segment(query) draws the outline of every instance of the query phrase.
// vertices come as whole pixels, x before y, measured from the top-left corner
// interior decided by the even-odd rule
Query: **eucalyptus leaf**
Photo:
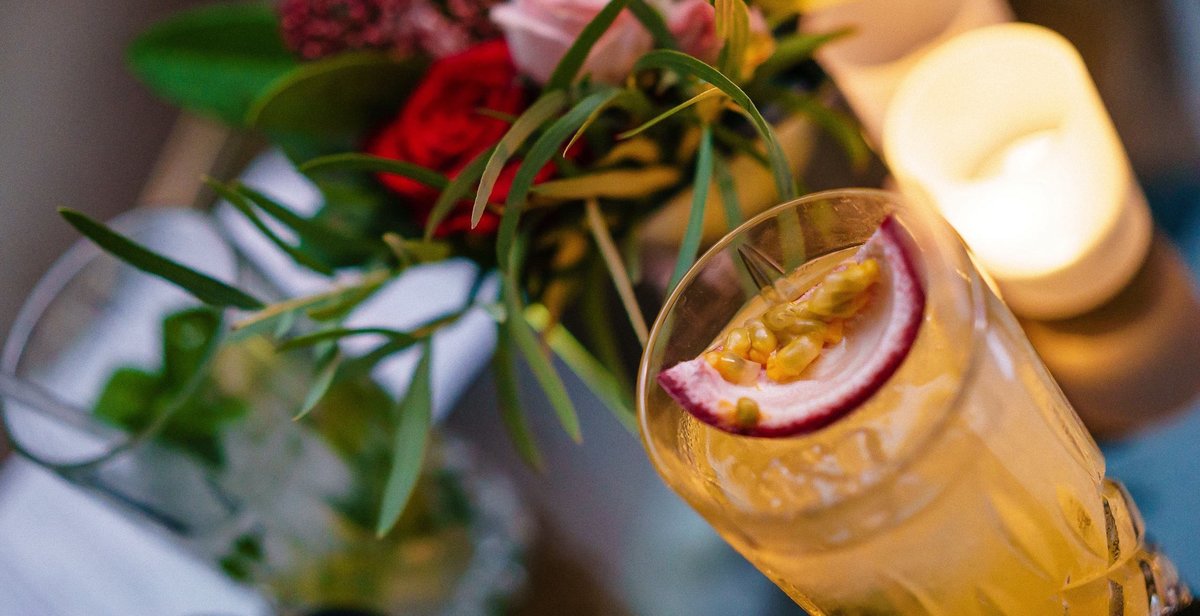
[[[620,89],[604,89],[587,96],[546,128],[527,152],[511,184],[497,235],[497,256],[500,269],[506,272],[510,267],[513,244],[517,234],[519,218],[538,171],[554,157],[562,143],[582,124],[593,111],[620,95]]]
[[[59,214],[78,231],[106,251],[139,270],[158,277],[178,286],[206,304],[222,307],[229,306],[253,311],[264,307],[263,302],[243,291],[155,253],[119,234],[82,213],[68,208],[59,208]]]
[[[431,380],[432,344],[427,340],[422,346],[422,353],[407,391],[399,404],[393,448],[392,462],[385,485],[376,534],[383,538],[395,525],[407,504],[418,479],[427,448],[432,420],[432,387]]]
[[[291,229],[303,243],[309,244],[327,255],[348,255],[352,260],[361,261],[383,248],[380,242],[371,239],[354,237],[319,221],[298,215],[294,211],[255,189],[239,182],[233,186],[238,193],[245,196],[265,213]]]
[[[288,255],[297,263],[304,267],[327,276],[331,275],[335,272],[332,267],[321,259],[300,248],[293,246],[278,235],[258,216],[249,200],[242,194],[211,178],[207,178],[205,183],[213,190],[253,224],[257,230]]]
[[[595,45],[616,19],[619,13],[629,4],[628,0],[610,0],[580,32],[558,63],[545,85],[546,92],[567,89],[575,79]]]
[[[435,202],[425,226],[424,236],[427,241],[435,235],[437,228],[446,216],[450,214],[460,201],[468,196],[476,182],[479,181],[491,157],[496,150],[495,145],[477,155],[461,169],[442,191]]]
[[[504,324],[500,323],[497,328],[498,342],[491,363],[502,421],[511,441],[523,461],[531,467],[539,471],[543,470],[544,466],[543,460],[522,408],[513,355],[511,351],[512,341]]]
[[[712,133],[710,127],[706,125],[702,128],[701,138],[696,161],[696,169],[693,186],[693,199],[685,232],[680,245],[679,253],[673,273],[667,286],[668,294],[674,289],[695,261],[703,231],[703,222],[713,170],[713,152]]]
[[[320,368],[316,374],[299,411],[292,419],[296,420],[301,419],[310,413],[326,395],[334,381],[342,361],[342,354],[333,346],[329,353],[319,362]]]
[[[531,188],[531,192],[545,198],[565,200],[575,200],[596,197],[622,200],[644,197],[674,186],[680,182],[681,172],[676,166],[658,165],[644,168],[600,171],[574,177],[543,182]]]
[[[525,318],[540,333],[554,352],[605,404],[621,424],[634,436],[638,434],[635,411],[629,393],[615,376],[594,356],[560,323],[550,324],[550,315],[547,309],[539,303],[526,307]]]
[[[443,174],[416,164],[372,155],[351,152],[325,156],[314,159],[300,165],[299,170],[306,175],[334,171],[359,171],[388,173],[402,176],[442,191],[450,182]]]
[[[501,172],[507,163],[529,136],[560,111],[567,98],[565,93],[560,91],[550,91],[544,94],[520,115],[505,134],[497,143],[489,158],[481,176],[472,211],[471,220],[472,227],[478,224]]]
[[[246,125],[273,133],[294,133],[334,138],[349,135],[356,135],[396,113],[427,68],[427,61],[412,58],[398,59],[390,54],[363,51],[337,54],[327,58],[304,63],[276,80],[254,102],[246,114]]]
[[[651,69],[655,68],[670,70],[700,79],[722,90],[745,112],[766,144],[768,156],[778,195],[782,202],[796,197],[796,188],[789,163],[771,127],[745,92],[726,76],[699,60],[679,52],[668,50],[655,50],[642,57],[635,65],[636,70]]]
[[[514,275],[510,272],[504,276],[502,286],[507,315],[505,326],[530,367],[552,406],[565,432],[576,442],[583,442],[578,417],[573,404],[556,370],[537,340],[530,327],[523,317],[524,310],[519,296],[520,292]]]
[[[241,125],[254,100],[276,80],[300,66],[280,39],[277,15],[268,3],[240,3],[200,7],[183,12],[155,25],[137,37],[127,51],[127,60],[132,71],[158,95],[187,109],[215,116],[229,124]]]

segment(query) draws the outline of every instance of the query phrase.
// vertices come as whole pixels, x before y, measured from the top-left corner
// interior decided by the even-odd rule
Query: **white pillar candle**
[[[829,32],[844,28],[853,29],[852,33],[823,46],[817,51],[816,58],[833,79],[860,120],[867,138],[879,145],[883,118],[892,94],[899,82],[921,56],[941,42],[970,29],[1012,20],[1011,10],[1004,0],[918,0],[914,2],[891,0],[850,0],[836,3],[805,13],[801,28],[808,33]]]
[[[883,139],[885,157],[903,192],[932,201],[964,238],[1015,313],[1034,318],[1061,318],[1084,313],[1115,295],[1134,276],[1145,256],[1153,230],[1150,215],[1119,139],[1079,54],[1063,37],[1047,29],[1027,24],[1003,24],[969,32],[944,43],[919,61],[896,90],[887,115]]]

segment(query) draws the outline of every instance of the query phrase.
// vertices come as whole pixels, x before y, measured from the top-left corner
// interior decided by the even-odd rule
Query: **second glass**
[[[882,191],[844,190],[816,194],[765,212],[726,237],[699,260],[667,301],[652,332],[639,372],[638,395],[641,426],[649,456],[666,482],[714,526],[725,539],[811,614],[1168,614],[1190,598],[1169,562],[1146,545],[1140,517],[1122,486],[1104,477],[1104,460],[1006,308],[985,285],[953,230],[931,210]],[[759,438],[731,434],[698,421],[667,395],[654,379],[664,369],[702,354],[752,302],[795,293],[786,286],[827,270],[854,252],[889,214],[895,218],[913,249],[911,257],[927,294],[923,322],[906,360],[876,392],[841,419],[816,431],[788,438]],[[750,281],[763,281],[763,264],[781,264],[767,293]]]

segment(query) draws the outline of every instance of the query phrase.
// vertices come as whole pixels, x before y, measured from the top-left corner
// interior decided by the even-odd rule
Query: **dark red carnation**
[[[508,116],[518,116],[526,107],[530,99],[520,82],[505,43],[499,40],[475,46],[459,54],[442,59],[432,65],[397,117],[368,144],[368,153],[417,164],[453,178],[475,157],[497,143],[509,128],[508,123],[487,113],[494,112]],[[380,181],[414,207],[422,222],[426,219],[438,195],[437,190],[405,177],[380,173]],[[467,231],[478,234],[493,233],[498,225],[498,215],[487,211],[474,231],[469,229],[471,202],[463,201],[438,227],[439,236]],[[520,161],[513,160],[503,168],[490,197],[492,203],[504,203]],[[538,171],[535,181],[547,180],[555,171],[551,164]]]

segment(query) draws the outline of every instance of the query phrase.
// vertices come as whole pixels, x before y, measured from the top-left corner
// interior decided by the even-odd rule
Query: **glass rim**
[[[73,404],[62,401],[52,394],[18,376],[16,370],[38,325],[57,298],[88,266],[108,253],[84,237],[79,237],[51,263],[50,267],[39,277],[21,306],[0,348],[0,374],[28,386],[21,393],[42,399],[63,409],[74,409],[85,421],[89,416]],[[144,442],[156,428],[154,424],[138,432],[124,432],[100,452],[68,461],[55,461],[26,447],[11,427],[5,401],[10,395],[0,393],[0,433],[14,452],[39,465],[63,473],[82,472],[106,462]],[[207,213],[187,208],[173,207],[140,206],[120,214],[105,223],[112,229],[129,237],[167,218],[185,218],[208,225],[216,233],[221,234]],[[40,404],[25,404],[41,415],[46,413]]]
[[[729,248],[734,241],[748,230],[776,218],[781,213],[823,199],[865,197],[903,204],[905,208],[920,212],[943,225],[953,239],[953,260],[963,263],[971,271],[976,271],[967,248],[957,233],[931,205],[893,191],[869,188],[841,188],[814,192],[769,208],[739,225],[716,242],[699,257],[667,297],[650,330],[639,365],[634,395],[640,434],[644,447],[652,459],[658,456],[650,438],[644,406],[649,389],[657,381],[649,375],[651,355],[671,313],[689,285],[700,273],[706,263]],[[879,469],[880,478],[867,489],[854,492],[833,502],[805,509],[811,511],[836,509],[867,498],[883,486],[895,481],[908,468],[927,459],[926,453],[933,449],[930,445],[946,431],[955,410],[963,407],[962,402],[978,373],[987,328],[989,324],[983,278],[977,274],[965,280],[970,336],[964,355],[965,360],[956,392],[935,408],[936,420],[915,436],[913,445],[902,454],[886,461]],[[851,413],[874,398],[875,393],[887,385],[891,378],[846,414]],[[740,436],[742,438],[763,438],[788,439],[803,438],[806,434],[785,437]],[[819,433],[823,428],[807,434]]]

